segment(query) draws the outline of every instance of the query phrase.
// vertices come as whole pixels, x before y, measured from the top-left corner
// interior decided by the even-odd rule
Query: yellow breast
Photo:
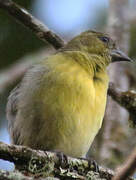
[[[75,60],[75,56],[69,56],[67,57],[63,54],[57,54],[48,59],[44,61],[27,75],[25,81],[25,86],[23,86],[23,94],[22,98],[25,103],[21,104],[19,117],[18,117],[22,123],[20,123],[22,133],[19,133],[22,135],[21,139],[23,139],[23,145],[25,145],[36,149],[51,150],[58,150],[63,152],[71,156],[77,157],[81,157],[85,156],[89,148],[101,125],[104,114],[106,102],[106,96],[108,81],[106,72],[98,73],[97,76],[99,78],[94,78],[94,74],[93,71],[88,72],[90,66],[84,69],[81,64],[77,63]],[[33,131],[37,133],[37,137],[33,136]],[[84,57],[79,57],[84,63]],[[27,82],[31,82],[31,87]],[[30,127],[33,123],[33,129]],[[23,133],[24,135],[24,130],[26,132],[24,137]],[[102,74],[101,81],[99,77],[101,77]],[[25,117],[21,119],[21,117]]]
[[[103,80],[98,80],[94,81],[93,77],[92,77],[79,65],[75,62],[71,61],[71,59],[67,59],[68,63],[63,63],[59,66],[53,68],[55,74],[51,73],[51,80],[54,76],[55,79],[52,85],[48,83],[48,89],[45,85],[46,96],[43,97],[44,111],[45,112],[43,116],[49,125],[49,127],[45,124],[46,126],[44,130],[48,128],[48,135],[50,134],[51,139],[54,144],[54,149],[60,150],[69,155],[78,157],[81,156],[85,156],[89,148],[101,125],[104,114],[106,102],[106,97],[108,81],[106,72],[103,72]],[[51,126],[46,119],[46,117],[50,117],[50,121],[53,121]]]

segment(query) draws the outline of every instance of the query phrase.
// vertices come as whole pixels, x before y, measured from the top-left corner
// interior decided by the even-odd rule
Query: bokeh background
[[[134,59],[136,56],[136,15],[135,11],[136,7],[136,0],[120,0],[120,3],[116,0],[72,0],[15,0],[15,2],[24,7],[36,17],[48,26],[52,30],[62,37],[66,41],[67,41],[79,33],[88,29],[95,29],[99,31],[105,31],[111,33],[115,39],[119,42],[120,47]],[[39,40],[34,34],[18,23],[11,17],[7,15],[4,11],[0,10],[0,141],[11,143],[7,129],[7,122],[5,114],[6,114],[5,110],[8,95],[11,90],[20,80],[21,74],[16,80],[12,80],[10,84],[2,83],[10,77],[14,77],[17,71],[21,72],[27,68],[30,64],[43,58],[54,51],[52,47],[47,42],[46,44]],[[129,127],[128,123],[129,115],[124,109],[120,107],[108,97],[107,109],[102,129],[96,138],[92,147],[88,154],[90,156],[97,160],[100,164],[113,169],[122,163],[126,157],[131,151],[135,145],[136,130]],[[109,72],[111,81],[115,82],[117,86],[123,90],[132,89],[136,89],[136,64],[131,65],[118,63],[117,65],[113,65],[113,67],[109,67]],[[14,167],[11,163],[0,160],[0,169],[11,169]]]

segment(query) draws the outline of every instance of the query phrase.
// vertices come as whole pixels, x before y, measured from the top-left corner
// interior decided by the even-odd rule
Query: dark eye
[[[99,39],[105,43],[108,43],[109,42],[109,38],[107,37],[99,37]]]

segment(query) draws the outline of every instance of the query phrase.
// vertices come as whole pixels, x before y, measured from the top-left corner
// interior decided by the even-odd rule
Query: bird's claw
[[[94,159],[90,158],[79,158],[82,160],[87,160],[88,161],[88,165],[90,168],[92,170],[96,172],[99,172],[99,167],[97,163]]]
[[[99,167],[97,163],[94,159],[88,158],[90,159],[86,159],[88,160],[88,164],[91,169],[92,170],[96,172],[99,172]]]
[[[68,164],[68,160],[66,155],[65,154],[61,152],[57,152],[57,155],[58,157],[62,168],[66,168]]]

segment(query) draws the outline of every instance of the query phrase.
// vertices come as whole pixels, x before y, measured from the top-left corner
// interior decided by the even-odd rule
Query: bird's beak
[[[123,61],[127,61],[131,62],[134,61],[130,58],[124,53],[118,49],[113,49],[115,50],[112,50],[110,54],[112,58],[112,62]]]

